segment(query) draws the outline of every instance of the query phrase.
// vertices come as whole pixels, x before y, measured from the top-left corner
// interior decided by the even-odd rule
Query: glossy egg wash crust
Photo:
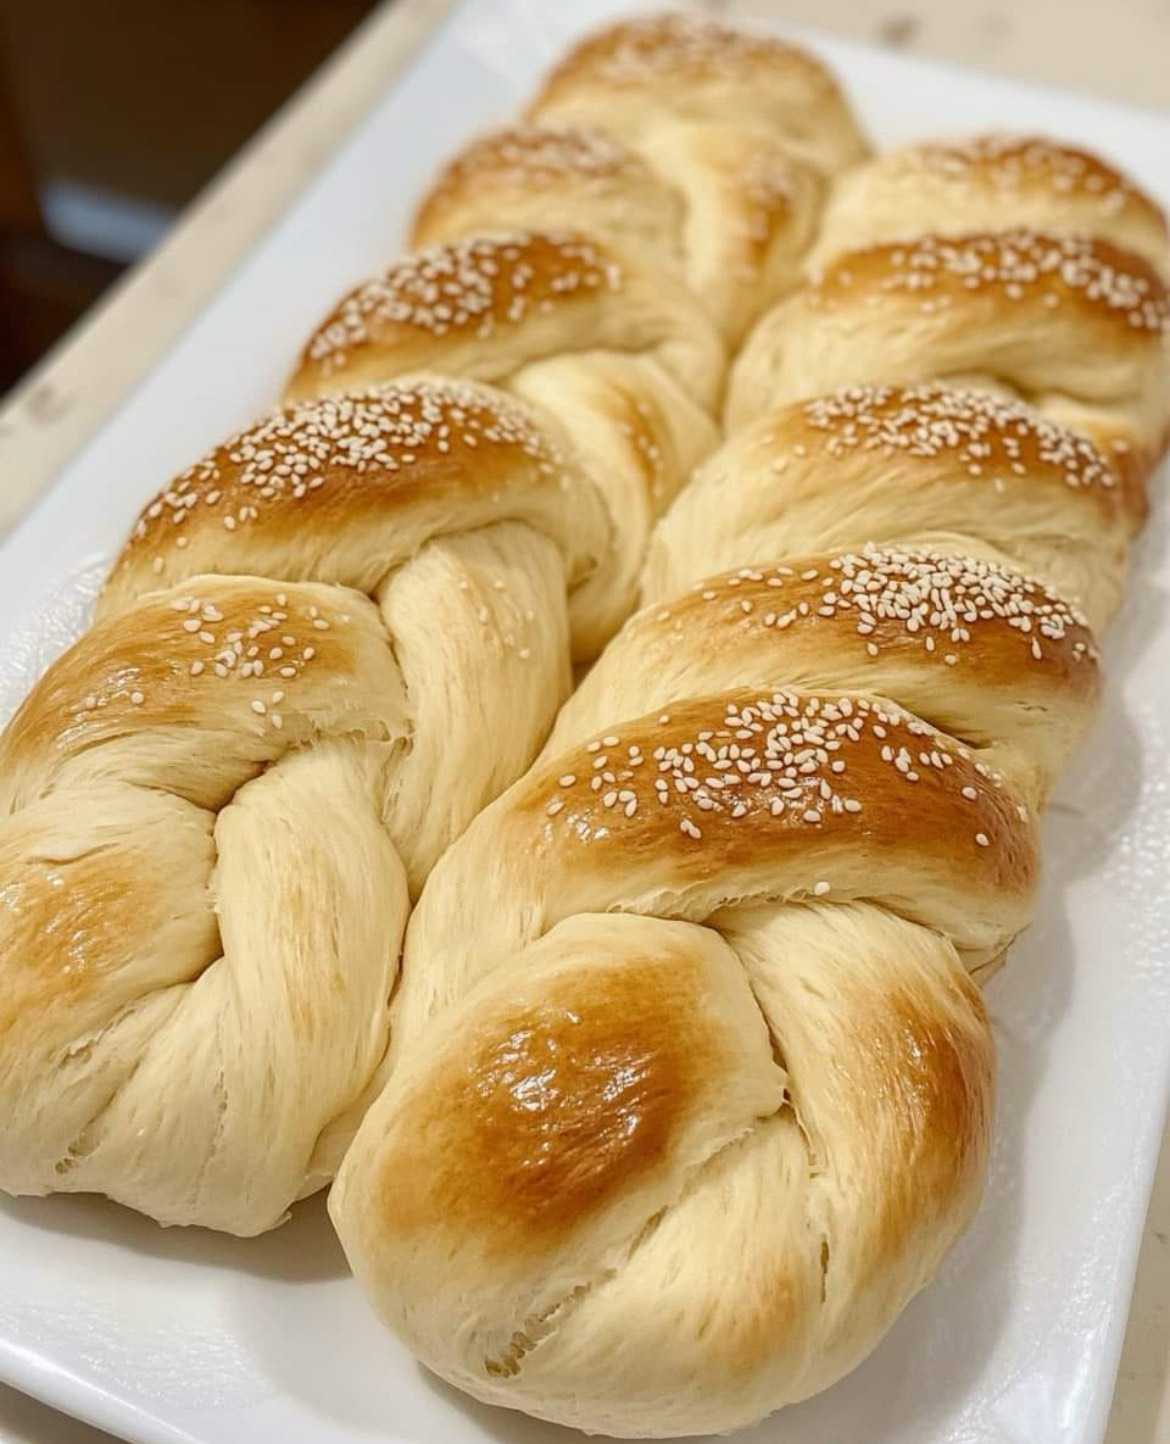
[[[1033,136],[928,142],[875,158],[836,81],[814,57],[765,35],[676,14],[621,22],[583,41],[554,69],[522,116],[450,157],[417,207],[409,254],[349,288],[304,341],[280,406],[205,454],[145,503],[99,600],[94,626],[50,667],[0,738],[0,1105],[0,1187],[14,1193],[101,1192],[159,1220],[256,1235],[335,1177],[330,1211],[356,1275],[378,1312],[428,1367],[480,1399],[601,1434],[647,1438],[728,1431],[829,1386],[873,1348],[972,1219],[986,1176],[994,1101],[994,1045],[979,989],[1033,913],[1044,802],[1091,723],[1101,686],[1098,636],[1116,611],[1170,425],[1166,220],[1135,184],[1094,155]]]

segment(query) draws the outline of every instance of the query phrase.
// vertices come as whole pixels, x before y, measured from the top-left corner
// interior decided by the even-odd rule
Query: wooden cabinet
[[[41,202],[65,189],[115,213],[118,207],[164,219],[184,205],[374,7],[374,0],[56,0],[0,0],[0,390],[7,386],[89,305],[119,272],[134,244],[97,254],[75,235],[53,234],[54,208]]]

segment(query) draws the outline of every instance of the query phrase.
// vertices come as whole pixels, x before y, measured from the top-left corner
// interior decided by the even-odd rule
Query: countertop
[[[12,523],[169,347],[223,280],[368,110],[447,10],[452,0],[395,0],[384,5],[241,153],[194,204],[155,253],[120,283],[10,396],[0,411],[0,529]],[[945,5],[926,0],[708,0],[704,8],[727,17],[761,16],[820,27],[859,40],[1151,107],[1169,107],[1165,60],[1170,54],[1170,3],[1159,0],[1026,0],[977,0]],[[1137,1272],[1137,1281],[1106,1444],[1166,1444],[1170,1439],[1170,1133],[1164,1142]],[[100,1444],[109,1437],[0,1386],[0,1439],[15,1444]]]

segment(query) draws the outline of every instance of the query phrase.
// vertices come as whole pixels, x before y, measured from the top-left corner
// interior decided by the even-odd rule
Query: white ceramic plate
[[[1046,822],[1047,883],[1038,919],[988,992],[1000,1048],[1000,1108],[989,1196],[973,1230],[867,1364],[821,1399],[788,1411],[745,1438],[774,1444],[1098,1444],[1104,1430],[1170,1077],[1170,631],[1164,507],[1144,545],[1130,602],[1109,643],[1110,698],[1092,744],[1071,771]],[[319,1198],[301,1207],[284,1230],[250,1243],[157,1226],[92,1198],[0,1203],[0,1379],[142,1444],[355,1444],[372,1439],[457,1444],[496,1439],[532,1444],[580,1437],[472,1403],[429,1378],[374,1321],[346,1272]],[[7,713],[49,659],[81,629],[90,596],[138,507],[164,480],[275,396],[297,345],[339,291],[393,256],[411,204],[439,159],[476,128],[510,114],[571,35],[626,8],[612,0],[468,0],[186,336],[0,550],[0,711]],[[1098,147],[1170,204],[1170,118],[911,61],[821,38],[805,36],[836,66],[879,143],[991,126],[1045,131]]]

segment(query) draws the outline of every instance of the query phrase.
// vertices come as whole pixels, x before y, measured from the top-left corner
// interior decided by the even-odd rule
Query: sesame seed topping
[[[694,840],[703,835],[698,819],[725,819],[732,824],[764,814],[799,825],[821,828],[832,821],[863,813],[863,802],[852,793],[854,759],[864,754],[866,767],[888,767],[890,778],[918,791],[926,780],[955,794],[969,786],[972,770],[985,780],[981,805],[1002,814],[1009,801],[995,800],[1002,783],[991,769],[972,759],[969,750],[893,703],[862,696],[830,696],[783,692],[729,701],[703,725],[652,748],[653,769],[646,787],[636,766],[625,767],[619,778],[612,770],[594,771],[588,790],[604,810],[631,818],[644,809],[675,809],[680,832]],[[561,773],[555,795],[541,798],[544,808],[578,783],[579,771]],[[582,745],[585,755],[595,755],[604,743],[596,738]],[[868,735],[873,738],[859,755],[856,750]],[[823,895],[831,887],[827,882],[815,895]],[[579,832],[579,814],[572,825]]]
[[[553,472],[563,472],[566,460],[519,403],[461,381],[420,381],[389,384],[346,395],[314,399],[285,406],[235,436],[186,471],[142,511],[121,565],[177,544],[169,517],[190,515],[202,506],[211,521],[216,514],[229,533],[242,523],[257,524],[272,508],[328,494],[322,488],[351,492],[355,477],[369,474],[371,488],[407,483],[411,463],[461,432],[495,448],[517,451]],[[221,514],[214,510],[222,500],[229,509]]]
[[[1005,625],[1020,637],[1020,656],[1032,662],[1055,661],[1059,657],[1082,663],[1096,661],[1097,653],[1085,616],[1037,581],[995,562],[923,548],[867,546],[859,552],[840,553],[793,576],[791,567],[757,572],[758,582],[747,582],[739,572],[707,579],[691,592],[705,602],[725,602],[721,616],[730,624],[743,625],[743,587],[754,584],[765,596],[787,589],[792,595],[786,612],[755,614],[760,628],[782,630],[798,618],[813,626],[821,619],[850,621],[868,656],[877,657],[883,645],[913,641],[929,659],[952,666],[958,657],[951,647],[965,647],[989,627]],[[799,596],[817,581],[818,606],[800,608]],[[1037,635],[1051,645],[1045,651],[1037,644]]]
[[[1098,238],[1071,234],[1056,235],[1020,228],[948,238],[930,234],[911,241],[871,247],[837,259],[806,294],[813,306],[837,304],[855,287],[864,287],[869,295],[912,293],[925,302],[924,309],[935,310],[954,304],[956,295],[995,290],[1015,301],[1027,295],[1075,300],[1138,330],[1163,335],[1170,327],[1170,297],[1154,271],[1145,261]]]
[[[308,342],[304,360],[318,365],[326,377],[343,367],[353,351],[365,345],[419,332],[435,338],[471,334],[483,341],[499,329],[521,323],[526,317],[544,315],[545,304],[579,304],[599,290],[617,291],[624,285],[621,269],[598,245],[573,234],[554,232],[518,232],[514,234],[473,237],[404,256],[383,277],[367,282],[349,294]]]
[[[690,73],[704,80],[713,74],[730,81],[766,66],[765,76],[780,84],[778,68],[798,69],[816,89],[827,92],[834,88],[831,78],[811,56],[767,34],[735,28],[697,15],[671,13],[626,20],[593,35],[573,50],[552,77],[551,89],[565,73],[592,87],[600,82],[616,86],[640,86]]]
[[[945,179],[951,186],[967,192],[980,185],[1001,193],[1042,186],[1061,195],[1088,199],[1105,215],[1115,214],[1134,201],[1148,205],[1120,174],[1098,158],[1083,151],[1036,137],[991,134],[954,141],[930,142],[898,152],[888,158],[890,170],[912,173],[921,170]]]
[[[522,124],[504,129],[474,141],[448,164],[430,193],[429,204],[469,185],[479,188],[488,180],[494,185],[507,185],[520,189],[566,180],[595,190],[618,173],[630,172],[643,179],[647,169],[629,152],[602,131],[570,127]]]
[[[1085,436],[1051,421],[1029,406],[984,392],[961,390],[931,382],[911,387],[850,386],[806,403],[801,412],[807,427],[824,434],[824,448],[834,459],[856,449],[886,455],[899,451],[926,458],[950,455],[971,474],[971,466],[979,466],[977,474],[1003,483],[1002,471],[1013,477],[1028,474],[1020,456],[1060,474],[1065,484],[1073,488],[1116,488],[1116,476],[1101,453]]]

